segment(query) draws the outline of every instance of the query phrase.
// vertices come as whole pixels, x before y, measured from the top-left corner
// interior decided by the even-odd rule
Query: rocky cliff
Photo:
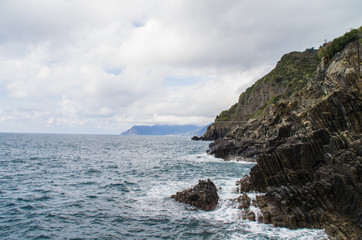
[[[319,54],[321,61],[317,60],[316,51],[308,50],[302,53],[291,53],[284,56],[273,71],[260,80],[240,96],[239,102],[226,111],[222,112],[204,135],[204,139],[212,139],[216,140],[210,145],[209,153],[221,158],[254,157],[257,162],[248,176],[239,182],[248,182],[241,186],[241,192],[253,190],[266,194],[258,196],[255,204],[261,208],[263,222],[291,228],[325,228],[327,233],[334,239],[358,239],[362,237],[362,79],[357,70],[359,63],[357,50],[361,40],[362,27],[344,35],[320,49]]]
[[[238,103],[234,104],[229,110],[222,111],[215,119],[215,123],[210,126],[204,137],[205,139],[212,140],[225,137],[228,132],[239,126],[241,122],[257,117],[267,108],[272,104],[289,97],[292,93],[297,91],[304,87],[307,83],[309,78],[315,74],[316,68],[319,62],[317,55],[318,50],[308,49],[303,52],[292,52],[283,56],[272,71],[250,87],[243,93],[240,95]]]

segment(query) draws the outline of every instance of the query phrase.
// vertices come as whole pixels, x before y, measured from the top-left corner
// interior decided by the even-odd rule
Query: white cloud
[[[230,0],[222,1],[211,0],[192,1],[188,0],[172,1],[150,0],[121,1],[57,0],[52,1],[32,0],[0,1],[0,131],[55,132],[118,133],[135,124],[182,123],[206,124],[212,121],[219,112],[237,101],[239,94],[249,85],[270,70],[283,53],[295,50],[302,50],[312,46],[317,47],[326,39],[330,40],[348,31],[350,27],[358,27],[362,19],[360,12],[362,5],[359,0],[335,1],[304,1],[300,3],[285,0],[273,1]]]

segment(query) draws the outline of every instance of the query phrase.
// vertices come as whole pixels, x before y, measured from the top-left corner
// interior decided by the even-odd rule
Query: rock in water
[[[191,139],[191,140],[195,141],[199,141],[204,139],[203,138],[198,136],[193,136]]]
[[[199,183],[193,187],[189,189],[187,189],[181,192],[177,192],[176,194],[171,196],[172,199],[173,197],[176,201],[188,204],[207,211],[210,211],[215,209],[218,203],[219,197],[217,191],[217,189],[214,183],[208,179],[207,181],[203,180],[199,180]]]

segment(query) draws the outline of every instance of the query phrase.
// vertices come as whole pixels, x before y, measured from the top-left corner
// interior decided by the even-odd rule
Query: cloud
[[[359,10],[362,6],[359,0],[333,1],[306,1],[299,3],[285,0],[273,1],[229,0],[223,1],[209,0],[193,1],[187,0],[173,1],[149,0],[122,1],[56,0],[52,1],[30,0],[1,1],[0,21],[0,131],[111,133],[118,133],[135,124],[180,123],[206,124],[212,121],[221,110],[226,109],[236,102],[240,93],[256,80],[272,69],[283,53],[318,46],[326,39],[330,40],[357,26],[362,20]]]

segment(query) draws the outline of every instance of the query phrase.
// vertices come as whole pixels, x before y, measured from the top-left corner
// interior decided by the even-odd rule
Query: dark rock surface
[[[190,139],[194,141],[199,141],[203,140],[203,139],[202,135],[201,137],[197,136],[194,136]]]
[[[292,228],[325,228],[328,234],[338,239],[357,239],[362,236],[362,157],[361,153],[362,105],[362,98],[355,93],[336,90],[321,101],[309,108],[307,112],[302,113],[299,122],[305,123],[310,130],[288,137],[285,142],[277,146],[273,151],[259,154],[256,166],[252,168],[250,175],[250,184],[252,189],[261,192],[266,192],[264,199],[267,205],[262,210],[265,219],[276,226]]]
[[[177,192],[176,194],[171,196],[172,199],[173,197],[176,201],[192,205],[192,206],[208,211],[214,210],[216,207],[218,203],[219,197],[217,191],[217,189],[213,182],[208,179],[207,181],[203,180],[199,180],[199,183],[193,187],[189,189],[185,190],[181,192]]]
[[[236,157],[257,157],[257,164],[252,169],[249,176],[242,178],[239,182],[240,193],[255,191],[266,193],[257,197],[255,203],[261,210],[262,216],[255,216],[242,207],[243,217],[247,219],[256,219],[261,222],[270,223],[276,226],[292,228],[325,228],[327,233],[334,239],[362,239],[362,78],[346,63],[356,55],[356,42],[351,42],[334,58],[328,62],[322,61],[314,77],[310,77],[305,86],[282,100],[271,102],[252,118],[221,122],[217,122],[208,128],[207,137],[215,137],[215,141],[209,146],[209,153],[225,159]],[[239,112],[243,112],[241,104],[236,108]]]
[[[241,179],[240,178],[240,182],[239,180],[236,185],[240,186],[238,187],[238,191],[239,193],[250,192],[252,189],[252,187],[250,183],[250,176],[246,175]]]
[[[207,129],[206,133],[203,135],[203,139],[206,140],[213,140],[220,139],[224,137],[233,129],[234,129],[239,126],[240,123],[238,122],[227,121],[229,122],[214,123],[210,125]]]
[[[256,221],[256,214],[252,211],[250,209],[251,204],[251,200],[249,196],[245,193],[244,193],[237,198],[233,200],[233,203],[236,203],[238,209],[239,208],[241,211],[241,215],[244,220],[248,219],[250,221]]]
[[[240,196],[240,197],[236,199],[239,205],[238,206],[239,209],[245,209],[245,210],[249,209],[249,208],[251,204],[251,200],[247,194],[246,193],[242,193],[244,194]]]

